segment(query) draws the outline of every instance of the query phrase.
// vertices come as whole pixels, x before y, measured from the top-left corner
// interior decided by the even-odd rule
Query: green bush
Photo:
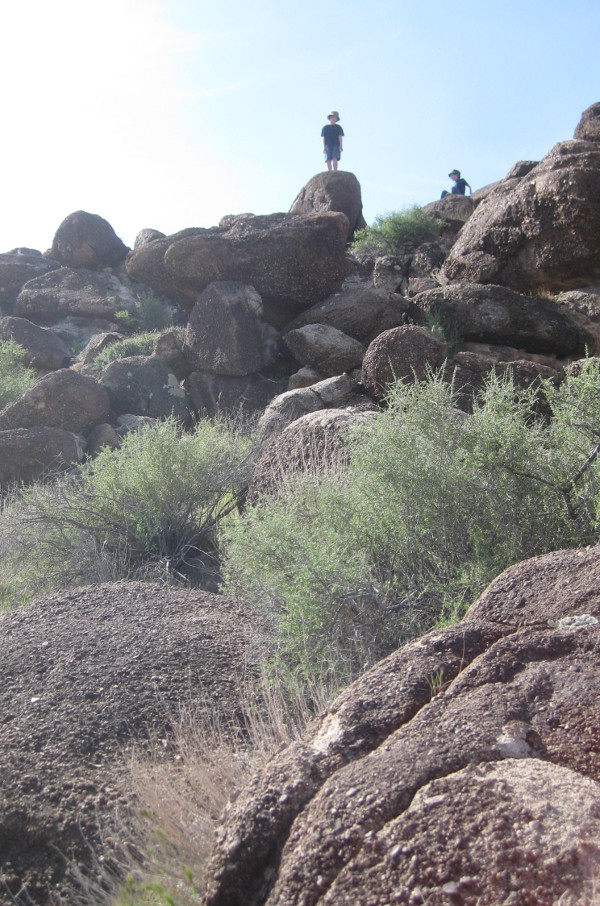
[[[397,384],[390,393],[387,411],[355,430],[349,441],[351,453],[348,471],[290,484],[276,500],[265,499],[227,529],[227,552],[224,570],[227,587],[270,616],[277,640],[276,657],[289,669],[309,676],[335,670],[351,677],[405,639],[423,631],[451,614],[459,615],[500,571],[517,561],[542,552],[596,541],[599,521],[598,462],[600,411],[600,374],[592,362],[579,377],[570,377],[560,389],[543,387],[554,416],[550,423],[534,419],[534,391],[519,391],[509,379],[490,378],[471,416],[456,410],[453,389],[436,377],[418,385]]]
[[[375,223],[355,233],[352,252],[360,260],[366,260],[381,256],[398,254],[404,246],[417,246],[438,236],[442,225],[441,221],[425,211],[418,204],[404,209],[376,217]]]
[[[133,311],[123,310],[117,313],[117,317],[125,327],[140,332],[160,331],[172,325],[176,309],[171,303],[159,296],[150,288],[126,278],[120,278],[123,285],[127,287],[134,299],[135,306]]]
[[[95,364],[104,365],[116,360],[132,356],[148,356],[153,353],[155,342],[160,335],[159,331],[146,331],[114,342],[104,348],[99,354],[94,361]]]
[[[0,409],[19,398],[36,383],[37,376],[34,370],[25,364],[26,351],[12,339],[7,341],[0,340]]]
[[[183,578],[214,589],[217,560],[217,531],[220,521],[236,507],[241,488],[245,486],[249,465],[249,438],[223,423],[200,421],[193,432],[182,434],[175,420],[167,420],[126,436],[120,450],[103,450],[96,459],[77,468],[75,473],[48,484],[36,484],[15,493],[5,501],[0,520],[0,542],[1,582],[18,596],[28,597],[70,585],[132,577]]]

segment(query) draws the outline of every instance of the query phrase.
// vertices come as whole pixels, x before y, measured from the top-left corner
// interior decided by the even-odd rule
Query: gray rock
[[[111,362],[106,366],[99,381],[108,394],[112,408],[118,415],[129,414],[147,416],[153,418],[165,418],[172,415],[184,424],[190,424],[191,414],[186,393],[175,377],[158,358],[151,356],[133,356]]]
[[[67,267],[96,270],[106,267],[116,267],[124,261],[128,249],[118,237],[110,224],[100,216],[82,211],[77,211],[67,216],[58,228],[47,256]]]
[[[29,390],[17,400],[5,407],[0,413],[0,431],[18,428],[28,428],[40,426],[60,428],[77,433],[82,432],[109,419],[110,411],[109,397],[105,389],[90,377],[83,375],[72,369],[62,369],[45,375]]]
[[[5,340],[12,339],[22,347],[26,353],[25,363],[41,371],[48,371],[60,369],[68,365],[71,358],[70,351],[64,342],[52,331],[46,328],[39,327],[26,319],[15,317],[0,318],[0,339]]]
[[[303,327],[287,332],[284,337],[285,344],[300,365],[312,367],[326,376],[332,376],[360,368],[365,351],[363,344],[334,327],[324,324],[310,324]]]
[[[72,432],[57,427],[36,426],[26,428],[0,429],[0,487],[5,489],[12,484],[27,483],[65,469],[82,460],[86,445],[84,438]]]

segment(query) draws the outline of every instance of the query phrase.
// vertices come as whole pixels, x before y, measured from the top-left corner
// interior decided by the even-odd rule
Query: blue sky
[[[0,156],[3,190],[0,251],[23,245],[45,250],[64,216],[80,208],[105,217],[129,246],[139,230],[149,226],[167,233],[192,226],[211,226],[227,213],[286,211],[310,176],[323,169],[320,131],[331,108],[339,110],[346,135],[341,167],[355,173],[361,183],[365,219],[415,203],[426,204],[448,186],[447,172],[457,166],[475,189],[504,176],[518,159],[539,159],[558,141],[570,138],[584,108],[600,99],[599,0],[502,0],[456,0],[348,0],[344,3],[243,0],[106,0],[96,5],[87,0],[31,0],[3,12],[3,49],[0,55],[0,104],[4,133]]]

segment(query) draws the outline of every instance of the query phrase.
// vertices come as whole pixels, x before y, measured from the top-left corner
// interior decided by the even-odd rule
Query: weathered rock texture
[[[68,867],[71,860],[94,875],[112,860],[129,839],[132,799],[127,751],[133,745],[148,751],[155,739],[171,740],[182,706],[192,708],[200,701],[229,719],[239,717],[239,692],[252,681],[244,655],[255,629],[235,601],[221,596],[178,590],[163,585],[125,582],[68,591],[0,616],[0,711],[3,723],[0,738],[0,768],[2,779],[2,809],[0,815],[0,905],[89,902],[90,891],[75,891]]]
[[[463,228],[442,269],[443,275],[450,281],[501,284],[520,291],[529,291],[542,287],[555,291],[578,287],[597,280],[600,275],[600,145],[596,142],[575,140],[557,144],[546,157],[508,192],[500,188],[483,200]]]
[[[14,309],[15,302],[24,284],[33,279],[59,267],[58,262],[46,259],[40,253],[33,250],[26,250],[26,252],[16,251],[0,254],[0,310],[6,314],[11,314]]]
[[[287,331],[303,327],[310,324],[322,324],[337,328],[349,336],[367,345],[382,332],[405,323],[409,305],[406,299],[395,292],[377,288],[366,284],[346,286],[338,293],[303,312],[287,326]]]
[[[21,397],[0,411],[0,431],[16,428],[26,428],[40,426],[55,427],[78,433],[108,420],[110,413],[109,397],[105,389],[94,380],[71,369],[62,369],[43,377]]]
[[[500,286],[460,284],[427,291],[414,297],[412,313],[415,319],[436,319],[447,332],[456,334],[465,341],[511,346],[537,353],[553,353],[559,357],[576,354],[584,355],[586,347],[595,344],[595,335],[570,317],[567,308],[541,297],[524,295]]]
[[[229,280],[252,285],[262,298],[267,321],[279,329],[312,304],[326,298],[340,288],[345,272],[345,249],[348,221],[344,214],[337,213],[307,215],[277,214],[253,217],[248,215],[235,218],[230,225],[204,230],[192,230],[169,237],[165,240],[158,239],[133,252],[128,258],[127,269],[129,276],[178,301],[190,308],[204,289],[214,281]]]
[[[558,552],[512,568],[495,582],[460,625],[426,635],[395,652],[349,687],[299,741],[275,756],[227,811],[211,866],[207,902],[211,906],[347,904],[375,906],[384,903],[494,904],[499,903],[590,903],[600,857],[600,720],[597,701],[600,690],[600,635],[599,548],[583,552]]]
[[[595,103],[585,110],[580,121],[577,126],[574,133],[574,139],[578,140],[600,142],[600,103]]]
[[[98,273],[88,269],[59,268],[29,281],[20,292],[15,305],[15,314],[41,325],[53,325],[70,316],[87,319],[114,321],[117,312],[131,310],[134,306],[134,301],[130,293],[115,276],[105,273]]]
[[[264,327],[261,318],[263,311],[262,300],[254,288],[245,284],[231,281],[214,282],[201,294],[190,315],[183,346],[183,353],[194,369],[218,375],[243,376],[260,371],[265,366]]]
[[[290,214],[309,214],[314,213],[337,212],[343,213],[347,217],[349,225],[347,239],[351,240],[355,231],[362,229],[367,225],[362,214],[362,201],[360,184],[353,173],[344,171],[323,172],[316,175],[305,185],[296,198],[290,209]]]
[[[347,436],[350,430],[373,416],[375,408],[366,401],[363,405],[359,404],[343,409],[326,409],[308,413],[295,420],[265,446],[255,465],[248,491],[248,500],[255,501],[264,494],[276,495],[281,487],[289,480],[304,474],[318,475],[333,467],[343,468],[349,459]]]
[[[0,339],[5,340],[13,339],[17,343],[22,346],[26,353],[24,363],[40,370],[56,370],[68,365],[71,358],[70,351],[64,342],[52,331],[34,324],[26,318],[10,317],[0,318]]]
[[[82,460],[86,447],[85,441],[82,437],[61,428],[38,426],[27,428],[0,429],[0,487],[4,489],[13,484],[31,482],[41,477],[61,471]]]
[[[284,338],[285,344],[300,365],[312,367],[326,376],[333,376],[360,368],[366,348],[358,341],[334,327],[324,324],[311,324],[289,331]]]
[[[128,249],[118,237],[110,224],[100,216],[82,211],[78,211],[71,214],[62,222],[57,231],[47,256],[68,267],[96,270],[105,267],[115,267],[124,262]]]
[[[133,356],[113,361],[107,365],[100,378],[100,384],[109,397],[112,408],[118,415],[129,414],[147,416],[153,418],[166,418],[172,415],[184,424],[190,424],[191,415],[185,391],[180,385],[176,378],[159,359],[153,356]]]
[[[415,325],[407,325],[383,332],[369,346],[364,357],[362,367],[362,382],[367,391],[377,399],[382,399],[388,391],[391,384],[398,379],[412,382],[425,380],[429,371],[434,371],[443,363],[446,353],[446,344],[438,339],[429,331]]]

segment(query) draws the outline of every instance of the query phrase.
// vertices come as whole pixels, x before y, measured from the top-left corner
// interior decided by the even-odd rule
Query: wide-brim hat
[[[334,110],[327,115],[327,119],[331,118],[332,117],[336,117],[339,121],[340,117],[339,112]]]

